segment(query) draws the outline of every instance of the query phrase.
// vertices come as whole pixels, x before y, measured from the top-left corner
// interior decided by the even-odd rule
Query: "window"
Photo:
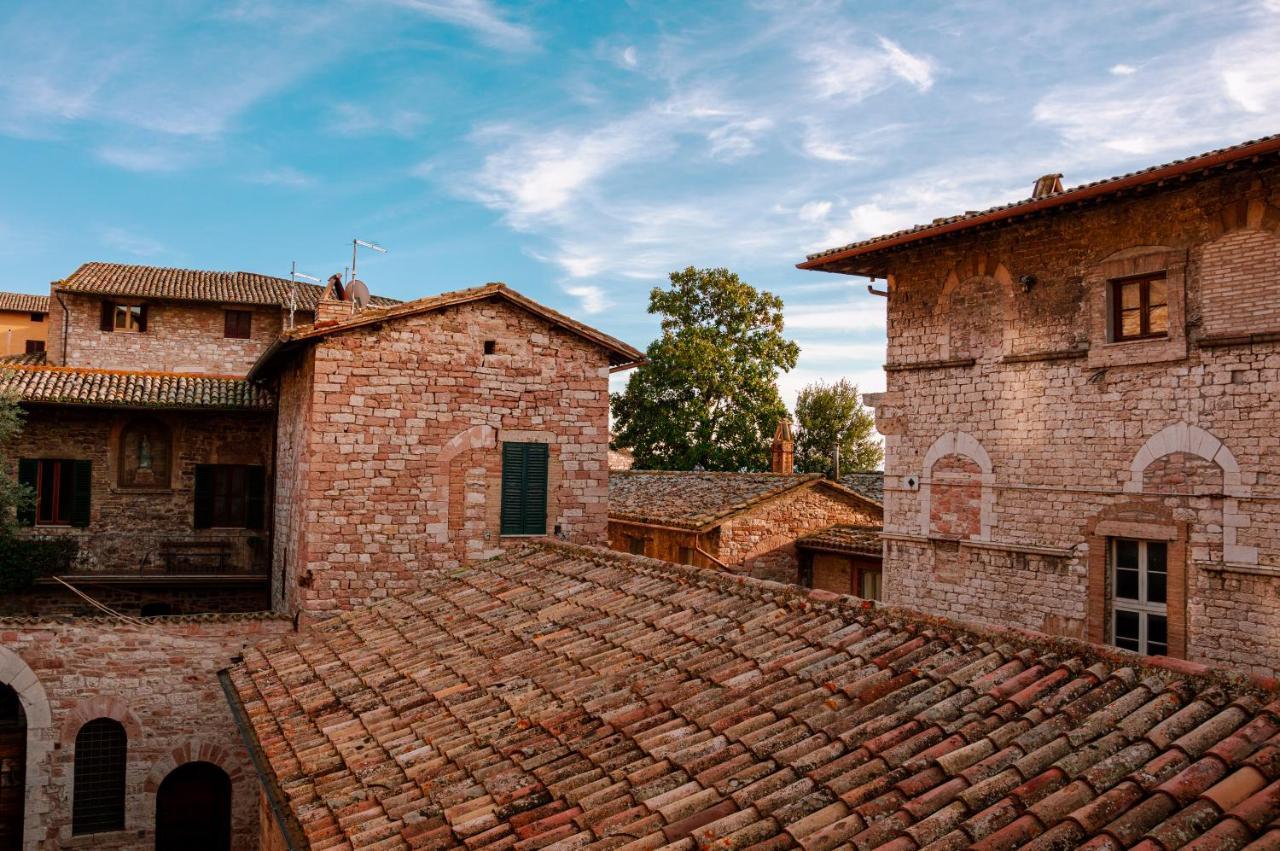
[[[243,528],[258,529],[263,527],[265,518],[265,468],[257,465],[205,465],[196,465],[194,499],[194,528]]]
[[[644,555],[646,548],[646,542],[644,538],[639,536],[627,536],[628,552],[634,555]]]
[[[148,419],[130,421],[122,431],[120,436],[117,478],[118,486],[124,488],[154,488],[162,489],[170,487],[170,462],[171,454],[170,431],[163,423]]]
[[[679,563],[686,565],[694,565],[694,548],[686,546],[681,546],[678,551]]]
[[[500,535],[546,535],[548,475],[548,446],[544,443],[503,442],[501,510]]]
[[[247,339],[251,338],[252,310],[225,310],[224,315],[224,338]]]
[[[857,596],[863,599],[877,601],[881,600],[881,571],[877,569],[857,568],[857,581],[858,587]]]
[[[1111,555],[1112,570],[1111,581],[1112,633],[1114,646],[1149,655],[1166,655],[1168,651],[1167,606],[1167,543],[1162,541],[1145,541],[1117,538],[1112,540]]]
[[[1165,275],[1161,274],[1114,280],[1110,282],[1112,311],[1112,339],[1117,342],[1164,337],[1168,337],[1168,296]]]
[[[34,504],[20,512],[19,521],[27,525],[69,526],[84,527],[89,525],[91,483],[91,461],[56,459],[20,459],[19,464],[19,481],[33,490],[35,495]]]
[[[25,352],[28,354],[40,353],[46,351],[46,342],[42,340],[25,340]]]
[[[496,340],[485,340],[483,350],[485,355],[493,355],[496,351]]]
[[[32,312],[30,316],[30,320],[34,323],[39,323],[43,322],[45,318],[45,314],[41,312]]]
[[[146,331],[147,321],[147,309],[145,304],[129,304],[104,301],[102,305],[101,330],[109,332],[122,333],[140,333]]]
[[[124,829],[125,778],[127,750],[127,738],[124,728],[119,722],[109,718],[99,718],[88,722],[81,727],[75,739],[72,832],[78,835],[120,830]]]

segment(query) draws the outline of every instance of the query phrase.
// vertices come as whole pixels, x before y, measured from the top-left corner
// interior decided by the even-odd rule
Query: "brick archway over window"
[[[938,333],[939,359],[946,360],[956,357],[974,356],[974,352],[966,350],[962,340],[954,339],[952,318],[972,311],[954,311],[952,302],[967,290],[979,287],[981,282],[989,282],[998,302],[999,327],[994,325],[995,317],[990,317],[993,326],[1002,328],[1000,354],[1005,355],[1011,354],[1015,330],[1013,326],[1014,309],[1012,276],[1006,266],[985,255],[969,257],[956,264],[947,275],[935,309],[935,324]],[[984,310],[979,315],[988,315]]]
[[[447,543],[449,536],[450,500],[450,467],[453,460],[464,451],[475,449],[494,449],[497,443],[497,430],[490,425],[480,424],[461,431],[444,444],[439,451],[432,477],[432,486],[434,507],[437,520],[435,525],[437,543]]]
[[[25,798],[23,832],[23,848],[34,848],[45,831],[41,816],[53,804],[48,800],[49,760],[53,745],[51,708],[43,687],[34,673],[21,657],[4,646],[0,646],[0,682],[12,688],[17,695],[25,715],[27,735],[25,778]]]
[[[993,488],[995,481],[992,462],[988,453],[979,441],[967,432],[954,431],[943,434],[931,445],[924,458],[920,483],[920,526],[926,535],[930,533],[933,508],[934,467],[940,461],[951,456],[959,456],[972,462],[977,468],[976,481],[978,488],[978,511],[977,534],[965,536],[977,540],[989,540],[994,523],[994,493]],[[954,482],[948,482],[948,486],[954,486]]]
[[[1186,658],[1187,636],[1186,584],[1187,580],[1189,523],[1178,521],[1159,497],[1134,497],[1126,498],[1102,509],[1084,525],[1084,537],[1088,547],[1087,578],[1086,634],[1089,641],[1098,644],[1107,644],[1108,604],[1109,538],[1125,538],[1167,542],[1167,595],[1168,655],[1180,658]]]
[[[1147,440],[1135,456],[1130,466],[1130,478],[1125,487],[1125,492],[1137,494],[1146,492],[1145,472],[1152,463],[1168,454],[1179,453],[1193,455],[1218,466],[1222,472],[1223,510],[1222,525],[1224,561],[1242,564],[1257,564],[1258,552],[1256,547],[1238,545],[1236,532],[1249,526],[1249,518],[1239,509],[1239,500],[1251,497],[1251,488],[1243,483],[1239,466],[1234,456],[1224,443],[1208,431],[1186,423],[1176,423],[1162,429]]]

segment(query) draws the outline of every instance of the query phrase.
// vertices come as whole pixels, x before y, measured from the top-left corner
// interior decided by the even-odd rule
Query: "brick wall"
[[[75,407],[30,406],[23,430],[9,449],[10,459],[33,458],[90,460],[92,464],[91,518],[88,528],[38,526],[27,534],[75,537],[80,541],[81,557],[78,570],[131,573],[162,569],[161,548],[167,541],[224,542],[229,548],[229,562],[242,570],[266,571],[270,553],[267,530],[194,529],[194,465],[204,463],[256,464],[270,468],[272,415],[259,413],[239,414],[208,412],[126,412]],[[170,450],[166,458],[168,469],[167,482],[155,482],[159,487],[144,489],[119,486],[120,436],[127,425],[140,419],[160,424],[170,434]]]
[[[238,375],[244,375],[282,329],[283,313],[279,307],[211,304],[191,302],[147,301],[147,329],[141,333],[105,332],[101,330],[101,301],[98,297],[64,292],[54,294],[48,319],[48,361],[59,365],[124,370],[139,370]],[[250,339],[229,339],[224,337],[224,313],[227,308],[253,311]],[[299,314],[299,323],[309,318],[309,314]]]
[[[1280,224],[1280,167],[1247,166],[1218,177],[897,251],[891,258],[887,392],[874,396],[879,430],[886,435],[886,530],[894,539],[885,559],[885,600],[956,617],[1082,636],[1088,623],[1090,522],[1139,494],[1155,494],[1177,524],[1185,524],[1186,654],[1194,659],[1274,673],[1280,653],[1280,451],[1280,345],[1263,336],[1243,345],[1220,340],[1223,335],[1280,333],[1280,285],[1275,254]],[[1112,344],[1107,340],[1107,279],[1164,270],[1170,287],[1170,337],[1164,341]],[[932,463],[959,445],[976,467],[979,525],[973,526],[974,483],[959,488]],[[1028,292],[1015,283],[1025,274],[1037,279]],[[975,329],[989,344],[974,346]],[[968,517],[957,529],[949,518]]]
[[[0,680],[18,690],[28,721],[26,834],[38,849],[77,847],[132,849],[153,846],[157,788],[171,769],[188,761],[212,762],[227,772],[232,781],[233,850],[257,849],[259,784],[215,674],[250,644],[292,630],[289,620],[267,615],[257,616],[155,619],[139,625],[92,619],[71,622],[0,620]],[[71,838],[71,820],[75,737],[82,724],[99,716],[119,720],[128,734],[125,831]]]
[[[637,539],[643,541],[643,555],[675,563],[682,563],[681,554],[682,547],[692,550],[690,565],[719,570],[719,565],[696,550],[715,556],[719,549],[719,528],[700,534],[693,531],[658,527],[610,519],[608,525],[608,547],[620,552],[631,552],[632,540]]]
[[[608,362],[605,351],[502,301],[490,299],[327,336],[315,346],[311,359],[294,361],[280,378],[280,456],[306,467],[304,472],[282,466],[275,502],[293,507],[278,514],[275,545],[277,561],[296,596],[288,609],[336,610],[417,587],[421,571],[499,552],[500,444],[505,441],[536,441],[550,444],[548,530],[576,542],[602,544],[606,541]],[[484,355],[484,341],[495,340],[496,353]],[[312,394],[305,393],[307,369],[313,372]]]

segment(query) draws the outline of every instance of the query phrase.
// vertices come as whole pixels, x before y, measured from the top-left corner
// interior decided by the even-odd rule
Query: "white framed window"
[[[1148,655],[1168,655],[1167,591],[1168,579],[1167,561],[1168,542],[1113,538],[1111,544],[1110,608],[1112,645]]]

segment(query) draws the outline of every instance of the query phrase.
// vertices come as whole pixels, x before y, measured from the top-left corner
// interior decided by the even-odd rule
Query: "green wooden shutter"
[[[69,515],[71,526],[83,528],[90,525],[91,494],[92,488],[92,462],[88,460],[76,460],[71,462],[73,469],[72,475],[71,502]]]
[[[505,442],[503,446],[503,456],[500,533],[504,535],[542,535],[546,532],[548,447],[542,443],[521,443]]]
[[[17,518],[20,525],[34,526],[36,517],[36,510],[35,497],[38,477],[39,461],[35,459],[20,459],[18,463],[18,479],[19,483],[28,487],[31,491],[32,499],[19,506]]]
[[[246,528],[253,529],[262,529],[265,524],[265,491],[266,487],[265,468],[259,465],[246,466],[245,481]]]
[[[100,329],[106,332],[114,331],[114,303],[108,300],[103,300],[101,304]]]
[[[212,524],[212,519],[214,484],[214,471],[212,465],[196,465],[194,481],[194,527],[198,529],[209,528]]]
[[[145,333],[147,329],[148,309],[148,305],[144,304],[140,306],[136,326],[139,332]]]

